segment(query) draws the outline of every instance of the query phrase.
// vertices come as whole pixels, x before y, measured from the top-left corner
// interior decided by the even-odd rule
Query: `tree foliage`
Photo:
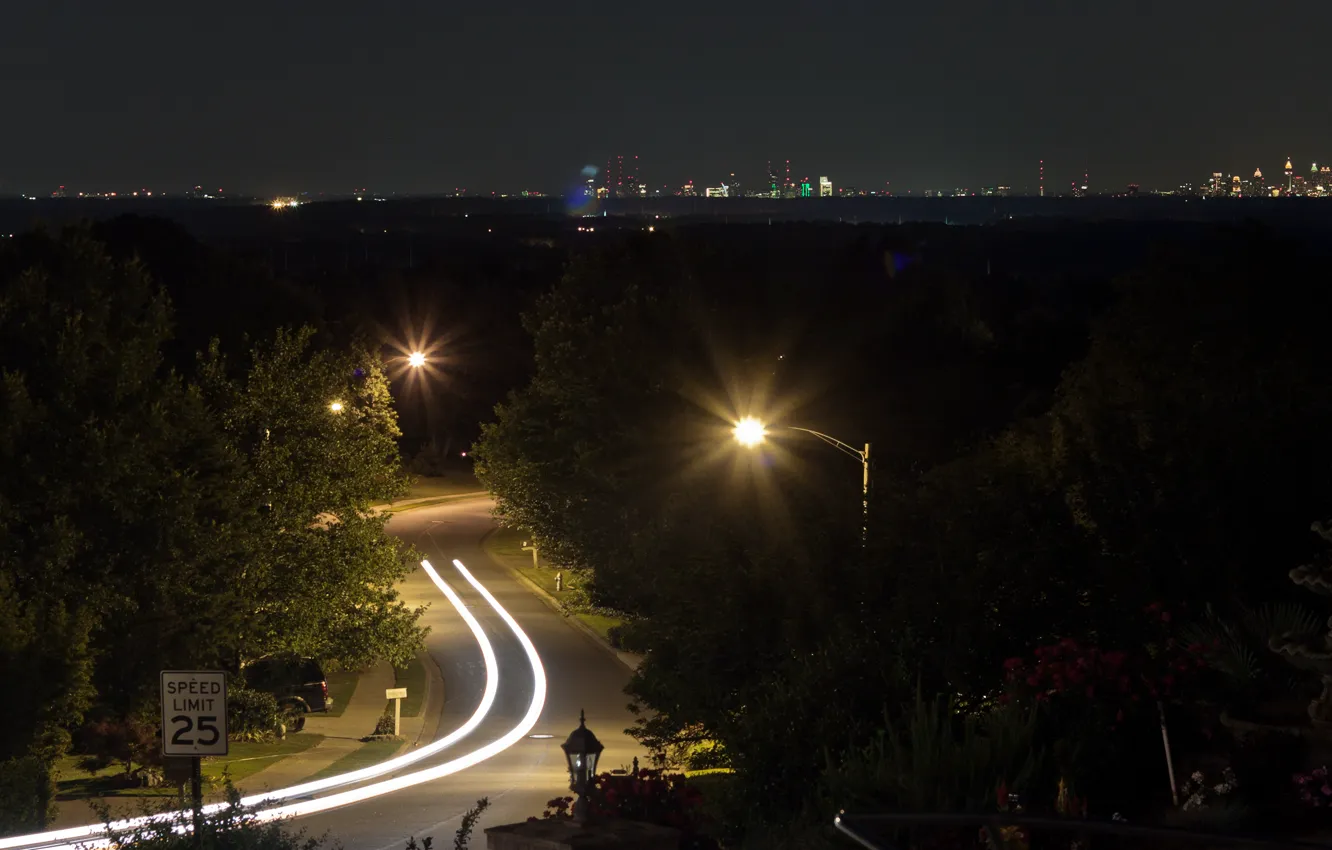
[[[956,698],[956,712],[977,712],[1002,689],[1002,661],[1065,637],[1123,647],[1157,641],[1125,613],[1155,601],[1171,606],[1280,598],[1286,570],[1304,551],[1303,524],[1332,498],[1330,351],[1323,330],[1329,305],[1318,262],[1300,248],[1239,228],[1148,259],[1115,284],[982,278],[957,263],[916,262],[880,277],[829,260],[829,279],[791,266],[765,270],[679,239],[647,256],[612,252],[579,261],[528,318],[536,354],[534,379],[499,408],[476,449],[503,521],[532,530],[552,559],[592,570],[602,594],[637,619],[619,633],[646,657],[628,688],[642,711],[637,735],[657,751],[723,759],[736,769],[741,805],[779,821],[808,804],[809,781],[844,755],[860,757],[917,689]],[[845,459],[808,455],[783,435],[749,460],[700,463],[699,442],[719,439],[694,426],[701,373],[735,413],[763,400],[791,425],[830,421],[830,433],[865,435],[876,446],[867,544],[861,549]]]
[[[172,331],[171,304],[138,262],[110,260],[102,246],[77,229],[55,236],[40,232],[21,237],[0,259],[0,479],[0,677],[16,685],[0,706],[0,760],[32,756],[47,766],[70,746],[70,732],[85,719],[129,719],[155,700],[159,669],[218,666],[233,670],[257,656],[295,653],[355,666],[376,658],[406,660],[421,641],[416,612],[403,607],[393,589],[411,564],[403,547],[383,534],[384,518],[367,512],[371,502],[402,492],[405,483],[396,452],[396,421],[381,364],[362,347],[332,345],[305,329],[278,332],[232,368],[218,345],[209,350],[192,376],[174,371],[163,359]],[[334,398],[344,403],[340,414],[328,408]]]

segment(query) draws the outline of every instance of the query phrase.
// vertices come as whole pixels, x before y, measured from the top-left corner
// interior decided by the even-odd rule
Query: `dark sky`
[[[445,0],[158,2],[89,0],[6,2],[0,20],[0,192],[140,186],[168,191],[199,183],[234,191],[408,191],[541,189],[560,192],[585,164],[604,165],[608,153],[638,153],[650,185],[715,184],[732,170],[748,186],[759,183],[767,159],[791,160],[794,177],[829,175],[835,184],[904,191],[1000,183],[1034,188],[1037,159],[1046,159],[1047,186],[1062,188],[1088,167],[1094,189],[1204,182],[1212,170],[1276,173],[1288,154],[1302,173],[1312,160],[1332,160],[1332,118],[1325,41],[1332,33],[1332,0],[1008,0],[707,2],[498,0],[460,4]]]

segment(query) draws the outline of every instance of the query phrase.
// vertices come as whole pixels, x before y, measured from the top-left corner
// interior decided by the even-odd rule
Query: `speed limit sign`
[[[163,754],[167,756],[203,756],[226,755],[228,751],[227,724],[226,674],[222,671],[161,671],[161,697],[163,740]]]

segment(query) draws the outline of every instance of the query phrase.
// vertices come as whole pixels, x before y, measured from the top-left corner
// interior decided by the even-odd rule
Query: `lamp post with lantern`
[[[585,823],[588,819],[588,792],[595,773],[597,761],[604,748],[594,734],[585,726],[585,713],[580,709],[580,724],[560,747],[565,754],[571,779],[570,789],[577,795],[571,813],[573,820],[577,823]]]

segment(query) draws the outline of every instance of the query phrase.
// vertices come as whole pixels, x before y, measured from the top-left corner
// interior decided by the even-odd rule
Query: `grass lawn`
[[[574,613],[575,617],[590,627],[604,639],[609,640],[608,631],[610,627],[623,624],[624,619],[591,613]]]
[[[487,538],[484,545],[492,556],[516,570],[522,575],[558,599],[564,591],[556,591],[555,578],[559,570],[549,566],[532,567],[531,551],[523,551],[522,547],[526,537],[523,531],[501,528]],[[624,623],[623,619],[592,613],[576,613],[572,615],[591,628],[606,640],[609,627]]]
[[[317,772],[305,781],[311,781],[355,770],[381,762],[394,756],[404,745],[402,741],[380,740],[363,743],[361,747],[345,755],[330,765]]]
[[[297,734],[280,741],[265,743],[230,742],[228,756],[204,759],[201,770],[206,782],[220,784],[225,771],[233,781],[239,781],[269,766],[282,758],[311,748],[322,740],[322,736],[314,734]],[[99,797],[176,797],[176,787],[168,785],[155,788],[120,787],[121,766],[113,766],[99,771],[89,772],[79,767],[80,756],[66,756],[57,763],[57,799],[72,800]]]
[[[419,658],[413,658],[404,668],[395,668],[395,687],[407,687],[408,694],[406,698],[402,700],[401,711],[401,717],[417,717],[421,712],[426,689],[426,676],[424,666]]]
[[[326,674],[326,680],[330,699],[332,703],[325,716],[337,717],[342,715],[354,691],[358,680],[361,674],[359,671],[342,671]]]
[[[225,772],[233,782],[237,782],[270,766],[281,758],[313,748],[323,739],[322,735],[307,733],[291,734],[279,741],[263,743],[253,742],[230,742],[228,756],[204,759],[202,769],[205,780],[220,783]]]
[[[548,566],[543,561],[541,567],[533,568],[531,551],[524,551],[522,547],[526,537],[525,533],[514,529],[501,528],[485,540],[484,546],[493,557],[514,569],[540,587],[558,598],[562,593],[555,590],[555,577],[559,570]]]
[[[412,499],[432,497],[444,497],[484,491],[485,487],[480,484],[470,470],[460,470],[447,476],[437,477],[414,476],[412,484],[405,499]]]
[[[80,756],[64,756],[55,764],[57,800],[74,800],[101,797],[176,797],[175,786],[164,786],[156,788],[120,787],[120,776],[123,772],[123,766],[113,765],[102,770],[90,772],[79,767]]]

